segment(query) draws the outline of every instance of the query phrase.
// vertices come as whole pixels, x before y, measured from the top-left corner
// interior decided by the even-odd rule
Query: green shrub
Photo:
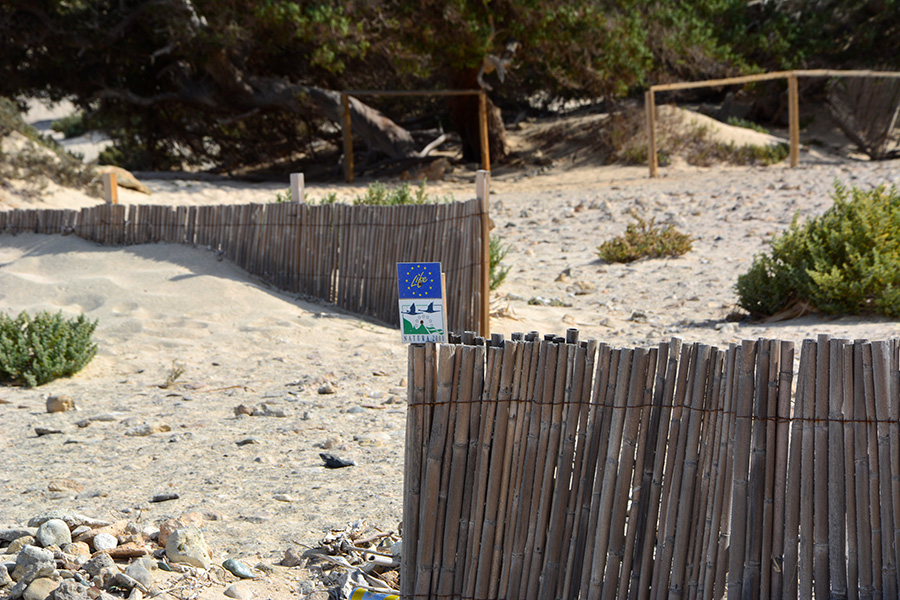
[[[655,219],[648,221],[636,215],[635,222],[628,224],[624,234],[603,243],[596,249],[599,257],[608,262],[631,262],[645,257],[654,258],[669,256],[673,257],[682,255],[692,250],[692,240],[690,236],[680,232],[671,224],[661,228],[655,225]]]
[[[92,129],[88,118],[83,112],[62,117],[52,122],[50,126],[52,130],[63,134],[66,139],[78,137],[87,133]]]
[[[501,265],[502,260],[506,257],[510,249],[510,245],[504,245],[499,237],[491,236],[489,242],[489,289],[492,291],[497,289],[505,280],[511,268],[511,267]]]
[[[98,323],[87,320],[83,314],[74,319],[65,320],[61,312],[54,315],[47,312],[40,312],[33,318],[23,311],[16,319],[0,312],[0,380],[29,387],[35,387],[61,377],[69,376],[79,371],[91,361],[98,349],[90,339]]]
[[[770,133],[765,127],[752,121],[734,116],[730,116],[727,120],[727,124],[734,126],[750,129],[762,133],[766,134]]]
[[[893,317],[900,317],[900,195],[895,187],[882,186],[866,192],[855,187],[849,190],[835,181],[834,205],[819,217],[811,219],[802,224],[795,218],[789,229],[770,243],[771,251],[757,256],[748,271],[739,277],[735,286],[740,306],[757,316],[775,314],[797,300],[808,302],[821,312],[835,314],[877,313]]]

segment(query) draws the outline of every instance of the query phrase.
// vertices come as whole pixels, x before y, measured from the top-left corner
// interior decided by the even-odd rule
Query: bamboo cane
[[[794,349],[793,342],[779,342],[780,350],[778,377],[778,399],[776,429],[776,461],[772,552],[768,567],[772,572],[770,596],[773,600],[781,600],[783,593],[783,575],[785,528],[785,514],[787,487],[789,437],[790,431]]]
[[[766,444],[765,483],[763,513],[763,523],[762,552],[760,558],[761,563],[760,598],[766,597],[771,589],[773,545],[774,539],[774,509],[776,458],[777,450],[776,429],[778,410],[778,397],[780,378],[779,367],[781,355],[780,348],[780,342],[773,340],[768,340],[769,367],[766,380],[767,398],[765,430]]]
[[[880,482],[879,499],[881,514],[882,546],[882,569],[884,584],[884,597],[896,598],[898,593],[897,568],[897,550],[894,546],[894,536],[895,526],[893,518],[894,501],[892,491],[893,486],[891,470],[891,465],[897,461],[897,457],[891,457],[891,411],[890,404],[898,402],[898,398],[890,398],[890,357],[889,342],[877,341],[871,343],[873,375],[873,392],[875,407]]]
[[[870,470],[868,450],[867,411],[864,388],[863,352],[864,348],[861,340],[853,343],[852,385],[854,430],[854,443],[855,489],[857,505],[857,540],[860,563],[859,575],[860,583],[860,599],[867,600],[874,598],[876,585],[880,590],[880,564],[875,571],[875,559],[871,520],[869,490]]]
[[[599,510],[600,517],[594,540],[593,561],[591,571],[589,592],[594,597],[598,597],[601,592],[605,574],[613,506],[615,498],[615,484],[624,424],[626,415],[625,408],[629,390],[628,383],[636,350],[622,349],[616,381],[615,408],[610,421],[609,443],[607,447]]]
[[[697,344],[692,359],[690,388],[686,398],[686,406],[684,426],[686,434],[676,456],[676,468],[680,468],[680,488],[674,488],[678,496],[672,566],[668,592],[670,596],[679,597],[685,593],[685,575],[689,553],[688,545],[691,531],[697,524],[693,520],[694,493],[697,487],[697,476],[702,415],[705,408],[706,386],[711,349],[706,344]]]
[[[876,422],[877,416],[874,392],[874,381],[872,359],[872,349],[870,343],[863,343],[862,348],[862,372],[863,392],[867,422],[867,448],[869,459],[869,514],[871,525],[871,534],[874,598],[889,597],[886,593],[888,586],[887,578],[884,567],[884,560],[882,518],[879,478],[880,474],[880,461]]]
[[[751,431],[751,416],[754,387],[753,371],[757,350],[755,342],[744,340],[742,344],[741,360],[738,375],[738,399],[736,410],[732,503],[731,551],[729,557],[728,598],[741,598],[743,593],[743,576],[745,567],[747,532],[748,499],[747,495]]]
[[[804,395],[797,400],[803,404],[803,433],[801,450],[803,469],[801,470],[800,495],[799,573],[799,597],[804,598],[811,598],[813,593],[814,517],[813,511],[815,506],[814,487],[815,462],[814,464],[815,438],[814,430],[817,360],[817,346],[814,340],[804,340],[802,351],[809,354],[806,371],[801,373],[800,377],[804,378]]]
[[[554,338],[553,343],[555,350],[555,364],[548,361],[548,367],[556,372],[545,378],[544,392],[546,401],[542,413],[542,422],[541,426],[542,436],[538,452],[538,460],[544,459],[541,479],[535,479],[536,484],[540,480],[540,497],[537,507],[537,521],[534,539],[533,554],[528,581],[528,597],[538,597],[540,593],[542,567],[547,557],[547,546],[551,514],[554,480],[556,473],[559,443],[561,435],[560,425],[562,414],[568,364],[568,348],[563,342],[563,338]]]
[[[416,585],[416,566],[417,544],[419,529],[419,499],[421,491],[421,483],[419,479],[421,468],[421,454],[420,449],[423,437],[422,406],[425,396],[425,347],[420,345],[410,345],[408,350],[409,356],[408,379],[408,403],[404,476],[403,532],[405,547],[402,560],[403,566],[401,573],[401,592],[407,596],[414,593]]]
[[[654,402],[654,384],[656,380],[656,371],[659,366],[659,348],[650,348],[648,356],[648,366],[639,403],[641,415],[636,436],[636,449],[631,488],[630,508],[628,513],[625,543],[617,599],[627,600],[630,593],[637,593],[631,588],[639,583],[641,560],[640,553],[638,549],[644,538],[644,530],[647,526],[646,516],[649,485],[645,488],[642,484],[648,470],[647,459],[650,437],[648,430],[655,407]]]
[[[632,486],[636,456],[638,428],[643,415],[641,405],[644,395],[650,362],[650,353],[641,347],[634,350],[625,407],[622,431],[620,435],[621,445],[617,461],[618,473],[609,465],[606,473],[614,473],[612,507],[607,546],[606,568],[602,588],[603,598],[614,598],[619,585],[620,571],[626,551],[625,523],[627,507]],[[627,584],[629,578],[624,574],[620,578]]]
[[[584,592],[589,584],[590,570],[584,567],[592,563],[592,546],[591,542],[599,515],[595,509],[598,504],[601,490],[599,479],[602,479],[599,455],[606,450],[604,438],[608,435],[608,412],[612,397],[608,398],[609,381],[617,370],[618,362],[618,353],[614,351],[606,344],[600,344],[598,351],[597,366],[590,403],[586,436],[587,440],[586,451],[585,477],[583,487],[580,521],[583,525],[577,530],[572,563],[573,569],[571,574],[570,597]]]
[[[479,434],[481,427],[481,418],[483,405],[480,401],[484,389],[485,379],[485,349],[483,344],[476,344],[477,339],[472,332],[465,332],[463,342],[474,346],[474,366],[472,376],[471,398],[474,404],[470,410],[469,433],[468,447],[466,451],[466,473],[462,496],[463,500],[460,521],[460,530],[457,546],[457,569],[455,573],[453,585],[453,595],[462,596],[466,581],[467,571],[466,566],[472,559],[468,551],[470,535],[470,521],[474,518],[475,503],[473,499],[476,486],[476,469],[479,446]]]
[[[576,425],[569,420],[572,414],[577,421],[577,408],[572,406],[575,372],[578,359],[583,363],[583,354],[578,346],[568,341],[560,346],[560,356],[566,355],[565,370],[558,373],[554,396],[554,408],[552,429],[553,433],[548,449],[556,469],[551,480],[552,490],[549,499],[545,556],[543,561],[538,598],[547,598],[556,596],[561,568],[565,566],[563,548],[566,514],[568,503],[572,470],[572,454],[574,450],[574,436],[570,437]]]
[[[458,569],[464,568],[460,561],[465,557],[457,557],[457,547],[463,522],[467,525],[468,519],[462,515],[467,466],[466,462],[469,436],[470,414],[472,403],[473,372],[475,367],[475,351],[473,347],[464,346],[459,349],[459,367],[457,387],[457,401],[454,407],[456,414],[452,438],[451,465],[447,487],[448,496],[444,527],[442,555],[442,564],[437,595],[445,598],[453,593],[453,584]]]
[[[840,386],[843,438],[845,488],[847,508],[846,518],[847,562],[847,579],[848,599],[858,600],[862,583],[860,576],[860,560],[858,540],[858,529],[859,519],[857,509],[855,487],[855,424],[851,422],[854,414],[853,381],[853,345],[844,339],[838,350],[841,354],[841,371]],[[832,353],[837,351],[832,347]]]
[[[469,558],[466,576],[465,592],[468,597],[475,597],[481,558],[485,554],[490,554],[489,550],[481,546],[483,537],[482,533],[488,499],[488,493],[492,436],[495,425],[495,418],[497,409],[496,394],[499,387],[500,347],[490,345],[487,349],[487,366],[485,372],[485,384],[481,404],[481,425],[478,436],[478,446],[475,465],[475,484],[473,488],[472,507],[470,514],[468,542],[468,554]]]
[[[426,349],[426,355],[436,354],[436,369],[432,372],[435,383],[433,416],[426,446],[422,448],[426,455],[422,466],[423,484],[420,497],[419,516],[420,528],[417,543],[417,567],[415,593],[417,597],[430,597],[435,568],[435,550],[441,546],[443,529],[425,524],[443,521],[443,515],[440,510],[441,481],[447,434],[447,426],[452,392],[454,356],[452,347],[442,344],[436,353],[430,344]],[[432,389],[426,387],[426,403]]]
[[[768,343],[764,340],[757,340],[756,380],[753,400],[752,415],[750,465],[750,473],[748,486],[747,521],[747,544],[743,573],[742,592],[744,598],[758,598],[761,586],[761,570],[764,528],[765,469],[766,465],[767,426],[770,367],[769,360],[771,355]]]
[[[652,585],[652,598],[667,598],[675,538],[674,526],[677,514],[677,492],[680,488],[680,458],[683,462],[683,454],[678,455],[686,432],[682,432],[682,422],[685,416],[685,397],[693,364],[692,360],[696,345],[682,345],[681,350],[670,420],[668,442],[665,452],[665,468],[660,508],[660,517],[657,527],[657,557],[654,565]]]
[[[678,369],[678,358],[681,351],[681,340],[674,338],[669,343],[660,345],[659,354],[660,368],[664,365],[664,369],[657,368],[657,380],[654,401],[655,413],[651,416],[650,435],[660,432],[656,436],[656,443],[652,447],[652,455],[647,458],[648,467],[652,469],[649,473],[645,473],[642,486],[650,491],[647,496],[648,509],[641,548],[640,573],[636,593],[639,600],[646,600],[650,593],[650,584],[653,574],[652,564],[662,492],[662,479],[665,462],[666,441],[668,437],[671,412],[674,400],[676,378]]]
[[[705,407],[701,414],[702,420],[701,450],[700,459],[700,485],[695,497],[694,519],[698,526],[691,528],[691,536],[689,544],[691,551],[687,589],[689,599],[702,598],[704,591],[704,552],[709,531],[713,526],[713,500],[712,495],[718,475],[718,462],[716,458],[720,435],[721,411],[721,392],[724,369],[724,353],[713,347],[710,352],[709,367],[705,397]]]
[[[833,339],[828,342],[827,382],[828,442],[827,458],[828,462],[828,508],[827,512],[830,589],[831,597],[838,599],[846,599],[848,594],[848,577],[846,552],[847,544],[846,530],[847,526],[847,514],[844,463],[845,454],[843,425],[844,415],[842,411],[843,397],[842,381],[843,373],[843,355],[842,348],[846,341]]]
[[[821,333],[817,339],[817,367],[815,373],[816,380],[814,402],[814,482],[813,486],[814,496],[813,518],[814,522],[813,538],[814,548],[814,576],[815,592],[817,597],[825,597],[829,592],[830,587],[829,542],[829,450],[829,426],[827,421],[829,406],[829,336]]]

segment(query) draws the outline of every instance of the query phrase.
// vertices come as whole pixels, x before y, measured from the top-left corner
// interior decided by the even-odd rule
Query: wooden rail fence
[[[772,340],[744,341],[725,350],[675,340],[650,349],[616,349],[593,341],[579,342],[576,329],[564,337],[513,334],[511,342],[496,335],[487,343],[469,333],[456,344],[409,347],[409,408],[406,444],[401,589],[406,599],[671,598],[897,598],[900,537],[900,446],[898,341],[846,341],[823,336],[803,342],[794,390],[794,344]]]
[[[210,248],[279,289],[321,298],[353,313],[370,316],[390,324],[399,323],[396,262],[440,261],[447,276],[449,327],[456,331],[471,329],[486,331],[482,269],[484,223],[481,199],[462,202],[403,206],[354,206],[343,204],[312,205],[296,203],[282,203],[206,206],[165,206],[108,204],[76,210],[49,210],[45,209],[0,211],[0,233],[71,234],[106,245],[126,245],[165,242]]]

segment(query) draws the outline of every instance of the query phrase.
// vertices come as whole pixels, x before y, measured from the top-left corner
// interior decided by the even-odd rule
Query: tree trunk
[[[478,96],[450,96],[448,100],[451,122],[460,136],[462,143],[463,159],[468,162],[481,162],[481,143],[479,119],[479,105]],[[499,109],[487,97],[488,144],[491,164],[499,163],[506,158],[508,152],[504,127]],[[478,69],[472,69],[455,75],[451,80],[451,88],[480,90],[477,79]]]
[[[352,136],[363,139],[370,151],[381,152],[393,160],[416,158],[418,155],[412,135],[376,109],[361,102],[353,97],[349,97],[349,104],[351,119]],[[339,92],[310,87],[306,90],[309,98],[324,116],[339,123],[343,121],[341,96]]]

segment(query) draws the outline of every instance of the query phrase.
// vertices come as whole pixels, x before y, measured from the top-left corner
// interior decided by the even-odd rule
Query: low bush
[[[491,236],[489,242],[489,289],[492,291],[496,290],[505,280],[511,268],[502,264],[503,259],[506,257],[510,249],[510,245],[504,245],[499,237],[495,236]]]
[[[56,314],[41,312],[32,317],[23,311],[15,319],[4,313],[0,313],[0,380],[16,385],[35,387],[61,377],[69,376],[79,371],[90,362],[97,352],[97,346],[90,340],[98,322],[87,320],[83,314],[73,319],[64,319],[61,312]]]
[[[757,256],[747,272],[739,276],[735,287],[740,306],[756,316],[772,315],[797,302],[807,302],[823,313],[842,314],[876,313],[900,318],[900,194],[895,187],[882,186],[866,191],[853,187],[850,191],[835,181],[832,207],[819,217],[810,219],[801,224],[796,216],[788,230],[770,242],[770,251]]]
[[[641,258],[655,258],[668,256],[673,257],[682,255],[692,250],[692,238],[688,235],[680,232],[671,224],[661,227],[657,226],[652,218],[648,221],[635,214],[635,222],[628,224],[624,234],[603,243],[597,248],[597,253],[600,258],[608,262],[632,262]]]

